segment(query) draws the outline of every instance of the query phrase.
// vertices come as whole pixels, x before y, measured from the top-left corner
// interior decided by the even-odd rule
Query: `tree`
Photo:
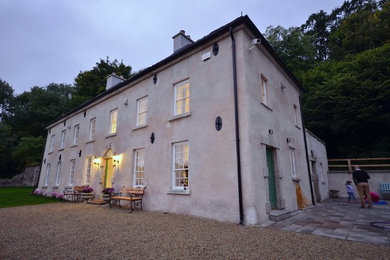
[[[26,166],[33,166],[40,163],[42,159],[42,153],[44,149],[45,140],[42,136],[34,137],[28,136],[26,137],[22,137],[13,151],[12,156],[13,160],[19,162],[19,170],[22,170]]]
[[[372,7],[359,10],[344,19],[340,24],[340,26],[331,33],[329,46],[331,54],[331,58],[339,60],[344,58],[346,55],[355,54],[370,49],[382,46],[385,43],[390,41],[390,2],[384,3],[382,9],[376,9],[372,10]]]
[[[8,120],[14,131],[19,138],[27,136],[31,136],[36,137],[41,136],[45,136],[45,125],[63,114],[72,108],[71,100],[74,89],[71,85],[50,83],[46,88],[36,87],[31,88],[31,91],[23,93],[15,97],[12,109],[13,116]]]
[[[0,122],[2,122],[9,114],[10,105],[11,105],[13,98],[13,89],[7,82],[0,79]]]
[[[310,69],[314,68],[315,64],[316,51],[315,47],[311,45],[311,38],[303,33],[298,27],[293,27],[286,29],[280,26],[274,27],[268,26],[264,35],[269,43],[270,43],[277,54],[286,65],[294,74],[298,79],[301,79],[301,75],[306,71]]]
[[[18,173],[16,164],[12,158],[12,153],[16,140],[16,138],[10,126],[3,122],[0,122],[0,174],[0,178],[9,178]]]
[[[126,78],[132,76],[131,70],[132,70],[131,66],[124,65],[122,61],[120,63],[115,59],[111,62],[107,56],[106,60],[101,59],[93,68],[93,69],[88,71],[80,72],[75,79],[75,84],[76,88],[74,100],[75,104],[79,104],[105,91],[106,83],[106,79],[110,74],[114,73],[119,76]]]
[[[387,156],[390,150],[390,109],[390,42],[381,47],[362,52],[344,61],[327,61],[305,75],[308,82],[312,82],[303,99],[303,112],[307,127],[313,131],[327,143],[329,157],[349,157],[376,156]]]

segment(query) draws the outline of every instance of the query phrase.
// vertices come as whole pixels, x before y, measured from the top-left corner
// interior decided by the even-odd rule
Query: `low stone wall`
[[[34,166],[25,168],[24,172],[15,176],[11,179],[0,179],[0,187],[4,187],[29,186],[36,186],[38,183],[40,170],[40,166],[38,165],[39,166]]]
[[[346,191],[345,184],[347,180],[351,180],[353,182],[352,178],[352,174],[345,171],[330,171],[328,174],[329,186],[329,190],[339,190],[338,195],[341,197],[349,197]],[[379,184],[383,182],[390,182],[390,170],[377,170],[375,171],[366,171],[370,176],[369,182],[370,190],[374,192],[379,194]],[[353,187],[355,188],[355,192],[357,196],[356,186],[354,184]]]

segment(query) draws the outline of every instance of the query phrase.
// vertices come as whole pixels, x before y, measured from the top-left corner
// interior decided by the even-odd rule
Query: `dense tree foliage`
[[[130,66],[126,66],[122,61],[120,63],[115,59],[111,62],[107,56],[106,60],[100,59],[100,61],[96,63],[92,70],[81,72],[78,75],[75,79],[75,85],[76,89],[74,97],[76,103],[81,103],[105,91],[106,87],[106,78],[113,73],[126,79],[132,76],[131,70],[133,69]]]
[[[274,28],[268,28],[265,35],[281,58],[300,80],[306,90],[303,97],[303,112],[306,126],[326,142],[329,157],[390,156],[390,150],[390,90],[390,1],[360,0],[344,1],[342,6],[334,9],[330,15],[322,11],[311,15],[305,24],[300,27],[300,37],[293,36],[299,34],[296,27],[288,29],[278,27]],[[310,59],[309,64],[303,67],[299,57],[304,55],[308,45],[315,47],[315,63]]]
[[[14,96],[12,87],[7,82],[0,80],[0,174],[0,178],[10,177],[22,171],[25,166],[33,165],[41,162],[46,136],[45,126],[49,123],[83,102],[97,95],[105,90],[106,77],[113,72],[126,78],[131,76],[131,67],[118,62],[117,60],[111,61],[107,58],[106,60],[100,60],[92,70],[82,72],[75,78],[76,86],[52,83],[45,87],[32,87],[30,91]]]

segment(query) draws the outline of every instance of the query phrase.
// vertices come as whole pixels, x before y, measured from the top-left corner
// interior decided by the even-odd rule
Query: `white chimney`
[[[174,41],[174,45],[173,50],[175,52],[188,45],[193,43],[189,35],[185,35],[185,31],[183,30],[180,31],[180,32],[172,37]]]
[[[107,77],[106,86],[106,90],[107,90],[116,85],[124,81],[125,79],[122,77],[118,76],[114,73],[113,73]]]

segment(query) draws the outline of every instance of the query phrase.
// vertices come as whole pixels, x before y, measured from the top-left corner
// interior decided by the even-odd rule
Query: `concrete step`
[[[271,212],[269,214],[269,220],[274,221],[279,221],[283,220],[292,216],[292,212],[291,211],[281,210],[271,210]]]

